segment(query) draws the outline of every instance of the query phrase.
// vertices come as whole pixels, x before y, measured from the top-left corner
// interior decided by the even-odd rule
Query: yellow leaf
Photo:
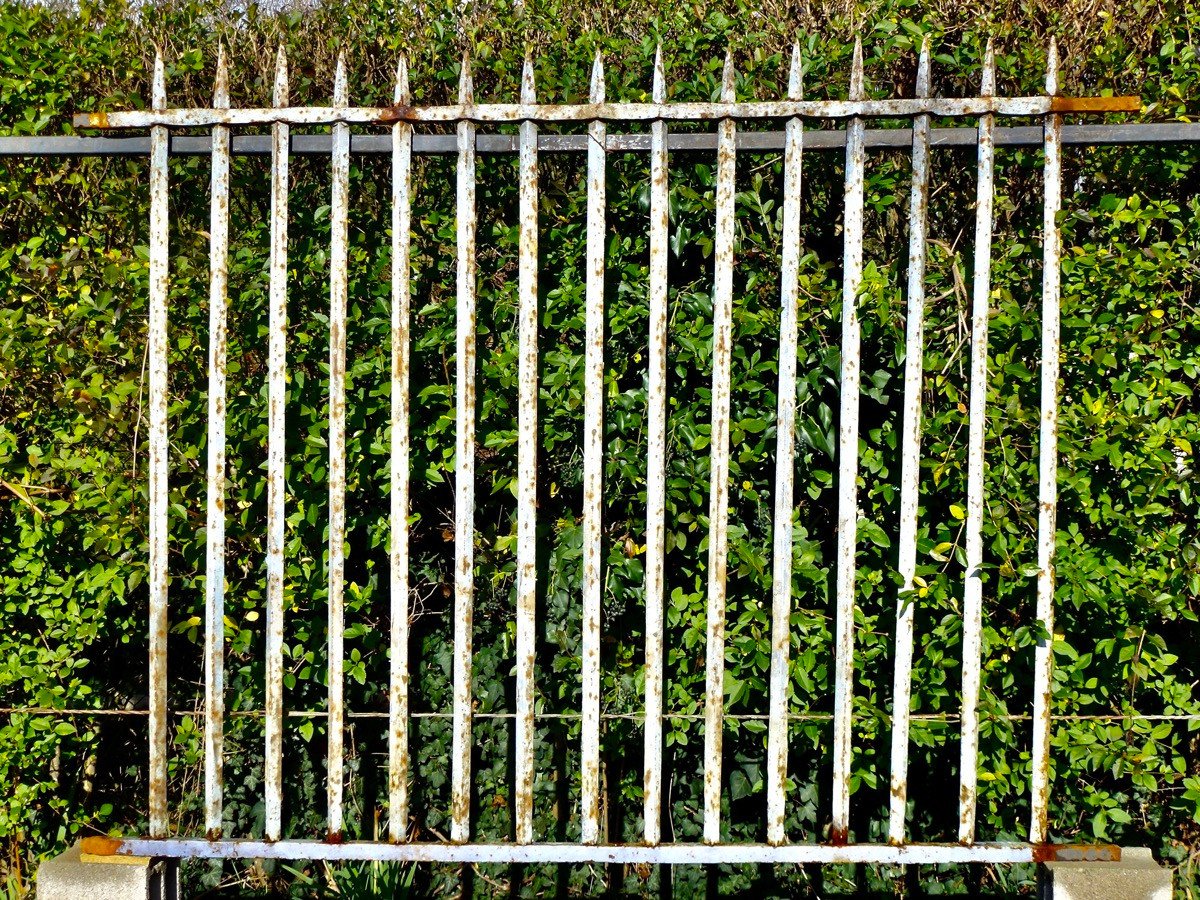
[[[247,612],[245,617],[247,621],[252,622],[257,621],[259,617],[259,613],[254,610]]]
[[[959,505],[953,503],[950,507],[951,514],[956,520],[961,520],[965,518],[965,510]]]
[[[1151,316],[1157,319],[1162,319],[1164,316],[1164,311],[1160,309],[1155,309],[1151,311]]]

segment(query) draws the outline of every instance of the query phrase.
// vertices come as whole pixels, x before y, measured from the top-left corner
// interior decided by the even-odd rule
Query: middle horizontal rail
[[[101,137],[63,135],[59,136],[0,136],[0,156],[146,157],[150,147],[149,137]],[[1200,142],[1200,123],[1163,123],[1104,125],[1063,125],[1062,144],[1093,146]],[[1044,134],[1042,125],[996,127],[994,144],[998,147],[1042,146]],[[911,128],[866,129],[864,141],[867,149],[911,149]],[[737,151],[783,151],[785,144],[785,131],[737,132]],[[978,137],[976,126],[932,128],[930,146],[975,148]],[[458,151],[456,134],[414,134],[412,152],[419,155],[452,154]],[[538,152],[585,152],[590,144],[588,134],[567,135],[539,134]],[[170,136],[170,154],[177,156],[210,155],[212,143],[208,134],[176,134]],[[671,133],[667,137],[667,150],[679,152],[717,150],[716,133],[686,134]],[[846,134],[843,129],[804,130],[804,150],[838,151],[844,148]],[[332,147],[329,134],[294,134],[290,142],[291,155],[329,155]],[[364,155],[389,154],[393,151],[389,133],[351,135],[351,153]],[[269,155],[272,147],[270,135],[233,135],[231,152],[238,156]],[[605,142],[608,152],[647,151],[651,149],[651,134],[609,134]],[[481,134],[476,139],[477,153],[514,153],[519,145],[517,135]]]
[[[697,121],[727,119],[785,119],[792,118],[847,119],[852,117],[973,116],[989,113],[1013,116],[1038,116],[1053,112],[1140,112],[1140,97],[1092,97],[1082,98],[1031,96],[1021,97],[919,98],[843,100],[798,100],[727,102],[553,104],[460,104],[439,106],[242,108],[238,109],[190,108],[81,113],[74,115],[74,126],[84,128],[201,127],[215,125],[245,126],[283,122],[292,125],[327,125],[336,123],[389,125],[397,121],[420,123],[453,123],[463,121],[482,123],[621,121]]]

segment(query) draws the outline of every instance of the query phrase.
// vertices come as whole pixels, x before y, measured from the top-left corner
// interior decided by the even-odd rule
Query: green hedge
[[[167,58],[172,103],[207,104],[218,42],[230,50],[234,104],[266,104],[275,45],[285,44],[295,103],[326,104],[337,50],[345,48],[356,103],[387,103],[401,51],[409,54],[416,103],[451,98],[463,48],[474,55],[477,99],[515,99],[525,47],[536,51],[539,98],[572,102],[585,96],[593,52],[605,53],[609,99],[640,101],[648,94],[656,42],[663,41],[671,100],[711,99],[727,45],[738,66],[738,99],[782,97],[789,47],[798,34],[813,98],[845,96],[852,34],[862,33],[872,96],[908,96],[922,34],[933,38],[936,89],[960,96],[976,90],[982,42],[995,35],[1001,91],[1039,93],[1051,33],[1064,51],[1064,93],[1141,93],[1145,120],[1183,118],[1200,79],[1187,5],[1006,3],[984,13],[952,2],[935,15],[910,0],[825,5],[527,0],[521,10],[505,4],[368,0],[272,12],[211,2],[0,7],[0,131],[26,135],[69,132],[69,113],[145,105],[154,42]],[[1200,847],[1200,769],[1194,719],[1145,720],[1138,715],[1198,717],[1199,509],[1193,491],[1200,339],[1194,280],[1200,263],[1197,151],[1192,147],[1067,148],[1062,216],[1064,303],[1052,838],[1152,846],[1195,888],[1192,860]],[[147,194],[145,160],[5,158],[0,182],[0,706],[132,711],[146,708],[145,416]],[[1029,795],[1040,321],[1041,152],[1002,148],[998,154],[988,424],[980,839],[1024,839]],[[910,795],[912,837],[953,840],[956,825],[963,502],[974,150],[937,150],[933,156],[914,711]],[[724,812],[730,839],[762,840],[782,167],[778,154],[739,154]],[[542,155],[539,709],[535,826],[539,838],[577,839],[584,201],[582,154]],[[609,167],[604,620],[605,802],[609,840],[637,840],[640,834],[648,171],[645,155],[612,154]],[[694,841],[700,835],[714,169],[711,153],[672,156],[667,732],[668,837]],[[828,836],[834,448],[839,371],[841,154],[811,152],[805,158],[791,712],[813,715],[793,722],[788,827],[793,841]],[[885,839],[897,531],[907,153],[872,151],[868,163],[852,830],[858,841]],[[171,827],[197,835],[201,829],[208,160],[173,158],[171,212]],[[421,157],[415,166],[412,528],[414,710],[448,712],[450,702],[455,301],[452,157]],[[389,161],[357,156],[352,163],[348,420],[347,700],[352,711],[386,711]],[[516,164],[512,156],[480,156],[475,696],[480,713],[513,710],[516,395]],[[286,706],[322,710],[324,701],[328,160],[294,157],[290,256]],[[228,709],[261,710],[265,520],[267,160],[241,157],[233,162],[227,598]],[[7,712],[0,718],[0,831],[10,894],[20,896],[38,860],[92,830],[145,831],[145,716]],[[310,893],[450,890],[461,874],[452,868],[195,867],[189,882]],[[285,830],[296,837],[323,834],[323,719],[289,719]],[[357,718],[350,725],[349,831],[370,838],[384,828],[385,719]],[[445,718],[416,718],[413,828],[422,838],[448,833],[449,729]],[[900,884],[897,870],[721,867],[724,892],[789,895]],[[262,833],[261,718],[235,715],[228,723],[227,832]],[[476,721],[477,837],[504,840],[510,833],[509,719]],[[658,891],[666,872],[484,868],[466,877],[484,895],[518,880],[520,889]],[[1031,887],[1025,867],[922,872],[924,889],[1017,892]],[[674,871],[674,889],[686,896],[704,885],[700,870]]]

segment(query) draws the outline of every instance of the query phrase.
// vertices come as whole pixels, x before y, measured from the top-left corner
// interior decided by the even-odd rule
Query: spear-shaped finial
[[[853,54],[849,93],[849,100],[864,100],[864,79],[861,37],[856,35]]]
[[[228,70],[226,56],[223,45],[219,45],[214,86],[214,97],[213,104],[214,108],[223,109],[229,107],[230,103]]]
[[[662,46],[660,42],[657,46],[655,55],[652,94],[652,102],[659,104],[664,103],[666,99],[665,78],[662,55]]]
[[[799,41],[793,43],[787,93],[788,100],[798,101],[803,98],[802,61]]]
[[[1046,91],[1048,95],[1053,96],[1057,95],[1059,87],[1058,71],[1059,65],[1059,59],[1056,39],[1051,37],[1049,48],[1046,77]]]
[[[727,103],[731,103],[735,102],[735,76],[732,49],[727,49],[722,75],[721,102]]]
[[[156,110],[166,109],[165,69],[161,51],[156,47],[152,84],[152,108]]]
[[[599,48],[597,48],[594,58],[590,81],[589,98],[590,103],[603,103],[605,99],[605,84],[603,59]]]
[[[521,104],[532,104],[536,103],[536,93],[534,71],[534,67],[531,54],[527,51],[525,57],[523,66],[520,99]]]
[[[397,62],[393,102],[397,105],[409,105],[411,100],[408,71],[407,55],[401,54]]]
[[[993,41],[989,37],[986,47],[981,80],[981,96],[988,97],[995,95],[996,84],[995,61]]]
[[[471,64],[469,51],[464,51],[462,59],[459,87],[459,103],[463,105],[469,105],[473,103],[473,84],[471,70]]]
[[[919,56],[916,83],[916,97],[921,98],[928,98],[931,93],[931,64],[930,41],[928,35],[923,38]]]
[[[337,59],[335,74],[333,97],[333,105],[339,107],[343,107],[348,105],[348,91],[346,70],[344,52],[340,52]]]
[[[273,92],[273,106],[282,107],[287,105],[289,92],[288,69],[287,56],[282,43],[277,52],[276,68]]]

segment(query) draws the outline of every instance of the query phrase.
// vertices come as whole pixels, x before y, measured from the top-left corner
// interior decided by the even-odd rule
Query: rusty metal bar
[[[599,809],[600,787],[600,647],[602,532],[602,505],[604,462],[603,422],[604,404],[604,383],[606,164],[606,125],[598,120],[588,125],[587,213],[587,254],[585,318],[583,543],[581,664],[582,670],[581,768],[581,841],[591,845],[600,841]],[[594,103],[603,102],[605,91],[603,60],[598,50],[592,68],[589,99]]]
[[[230,167],[230,129],[215,125],[212,137],[213,145],[211,179],[210,224],[209,358],[206,552],[205,695],[205,829],[210,838],[220,838],[223,825],[224,661],[225,478],[226,452],[226,392]],[[228,71],[223,47],[219,48],[214,93],[214,108],[229,107]]]
[[[907,778],[911,707],[911,677],[914,636],[916,549],[919,496],[921,425],[921,398],[923,382],[926,246],[929,179],[930,117],[918,116],[912,127],[912,174],[908,222],[909,237],[907,291],[907,312],[902,433],[903,437],[900,494],[900,513],[897,567],[903,583],[897,604],[893,693],[888,841],[895,844],[904,843],[907,800]],[[931,58],[928,37],[921,46],[916,81],[916,95],[927,96],[931,90]]]
[[[329,466],[328,629],[327,672],[329,712],[327,727],[327,829],[331,836],[340,837],[342,829],[344,706],[344,605],[346,454],[345,394],[348,273],[347,268],[349,169],[349,126],[343,123],[333,125],[330,266],[329,398]],[[340,107],[347,105],[348,95],[344,57],[339,54],[335,76],[333,106]]]
[[[136,128],[164,125],[170,127],[207,127],[217,124],[241,126],[283,122],[293,125],[330,125],[335,123],[389,125],[399,120],[414,123],[486,123],[622,121],[626,122],[776,119],[908,118],[924,114],[936,116],[977,116],[989,113],[1007,116],[1038,116],[1053,112],[1135,112],[1141,109],[1140,97],[1055,98],[1038,97],[870,99],[704,103],[500,104],[463,103],[443,106],[360,107],[335,110],[326,107],[246,108],[223,111],[207,108],[80,113],[73,118],[74,127],[95,129]]]
[[[763,843],[732,843],[717,845],[678,843],[653,846],[638,844],[589,845],[574,843],[413,843],[286,841],[223,840],[219,841],[84,838],[84,851],[99,856],[147,856],[190,859],[213,858],[240,859],[269,858],[321,860],[366,860],[404,862],[477,863],[652,864],[907,864],[1005,864],[1056,861],[1120,861],[1120,848],[1108,845],[1058,846],[1021,843],[935,844],[890,845],[886,844],[789,844],[782,847]]]
[[[1056,514],[1057,492],[1058,386],[1060,343],[1060,264],[1061,240],[1057,219],[1061,206],[1061,116],[1051,114],[1045,118],[1044,152],[1043,265],[1041,355],[1041,405],[1039,443],[1039,482],[1037,619],[1046,636],[1039,639],[1035,648],[1031,775],[1031,839],[1036,842],[1045,841],[1048,829],[1054,616]],[[1054,39],[1050,42],[1046,81],[1046,93],[1054,97],[1058,89],[1058,52]]]
[[[285,502],[285,440],[288,214],[289,126],[281,123],[272,127],[271,237],[269,271],[268,407],[267,548],[267,570],[265,724],[265,832],[268,841],[282,838],[283,646]],[[282,46],[278,50],[273,95],[277,107],[287,104],[288,88],[287,60]]]
[[[976,218],[975,229],[968,433],[968,457],[963,620],[963,658],[959,838],[962,843],[973,843],[975,830],[982,642],[982,590],[984,491],[986,403],[988,380],[988,322],[991,286],[991,249],[993,232],[994,180],[994,115],[980,117],[978,149]],[[995,68],[993,47],[989,40],[983,67],[981,93],[987,97],[995,92]]]
[[[772,617],[767,764],[767,841],[776,846],[787,840],[784,828],[787,774],[790,625],[792,585],[795,425],[796,406],[802,156],[804,134],[802,120],[798,118],[787,121],[784,166],[782,233],[781,302],[776,467],[773,546]],[[802,94],[802,70],[799,43],[793,45],[787,98],[799,100]]]
[[[864,121],[855,117],[847,127],[845,189],[839,442],[838,449],[838,509],[836,579],[835,673],[833,748],[833,798],[831,836],[834,843],[845,843],[848,838],[849,814],[849,779],[851,763],[851,719],[854,666],[853,657],[854,636],[856,531],[857,527],[857,485],[860,364],[860,327],[857,312],[857,300],[862,274],[865,149],[863,143]],[[861,40],[856,39],[850,85],[850,98],[861,98],[864,88]]]
[[[169,286],[168,135],[165,126],[152,128],[150,170],[149,299],[148,345],[149,367],[149,659],[149,827],[151,837],[165,837],[168,827],[167,784],[168,771],[167,678],[168,596],[169,565],[168,554],[168,472],[169,464],[168,395],[168,292]],[[165,73],[161,53],[155,53],[152,105],[159,110],[166,107]]]
[[[409,592],[408,569],[409,452],[410,282],[411,168],[413,130],[411,124],[398,122],[392,127],[392,255],[390,471],[390,582],[391,610],[389,684],[389,840],[402,841],[407,834],[409,761]],[[397,104],[409,102],[407,61],[402,55],[397,66],[394,100]]]
[[[644,792],[644,834],[647,845],[659,844],[661,833],[664,606],[666,411],[666,362],[668,306],[668,163],[666,122],[659,120],[651,124],[651,162],[649,245],[649,304],[647,470],[646,578],[645,599],[646,625]],[[652,97],[656,104],[665,103],[665,81],[661,44],[655,54]]]
[[[85,157],[144,157],[149,153],[150,137],[96,137],[72,135],[68,136],[0,136],[0,156]],[[1061,144],[1081,146],[1126,146],[1146,144],[1187,144],[1200,142],[1200,123],[1169,122],[1164,123],[1061,125]],[[863,141],[867,149],[909,149],[912,141],[911,128],[866,128]],[[1040,126],[996,127],[994,134],[995,147],[1042,146],[1044,129]],[[930,145],[937,148],[975,148],[978,127],[934,127],[930,133]],[[785,131],[738,132],[736,144],[739,151],[782,151],[786,145]],[[669,134],[667,151],[708,153],[716,150],[716,133]],[[457,154],[457,139],[454,134],[414,134],[413,155]],[[539,134],[539,153],[586,152],[589,140],[587,134],[569,135]],[[211,138],[206,135],[174,134],[169,139],[171,156],[202,156],[211,153]],[[332,150],[330,134],[298,134],[291,137],[290,154],[328,156]],[[841,151],[845,145],[846,132],[841,129],[806,131],[805,151]],[[356,134],[351,137],[351,153],[367,155],[391,153],[391,134]],[[232,139],[231,155],[270,155],[273,143],[269,135],[234,135]],[[605,148],[611,152],[649,151],[652,135],[608,133]],[[517,136],[485,133],[477,135],[477,152],[486,154],[515,152]]]
[[[472,682],[474,497],[476,323],[475,266],[476,212],[475,125],[463,120],[458,124],[457,203],[456,418],[455,529],[454,689],[451,800],[451,840],[463,843],[470,839]],[[470,104],[473,90],[469,55],[463,54],[459,90],[460,101]]]
[[[520,127],[519,172],[519,210],[518,409],[517,552],[515,827],[517,843],[533,842],[533,799],[535,726],[534,709],[536,630],[536,555],[538,440],[537,424],[538,387],[538,186],[537,125],[524,121]],[[521,102],[531,104],[536,100],[532,59],[528,55],[523,66]]]
[[[706,667],[704,793],[704,840],[711,845],[720,842],[724,690],[725,622],[727,591],[728,519],[728,490],[729,468],[733,268],[734,263],[736,151],[734,141],[736,126],[731,118],[719,122],[715,208],[715,250],[713,304],[713,356],[710,446],[710,477]],[[722,77],[722,100],[732,103],[734,95],[734,72],[731,52],[727,52]]]

